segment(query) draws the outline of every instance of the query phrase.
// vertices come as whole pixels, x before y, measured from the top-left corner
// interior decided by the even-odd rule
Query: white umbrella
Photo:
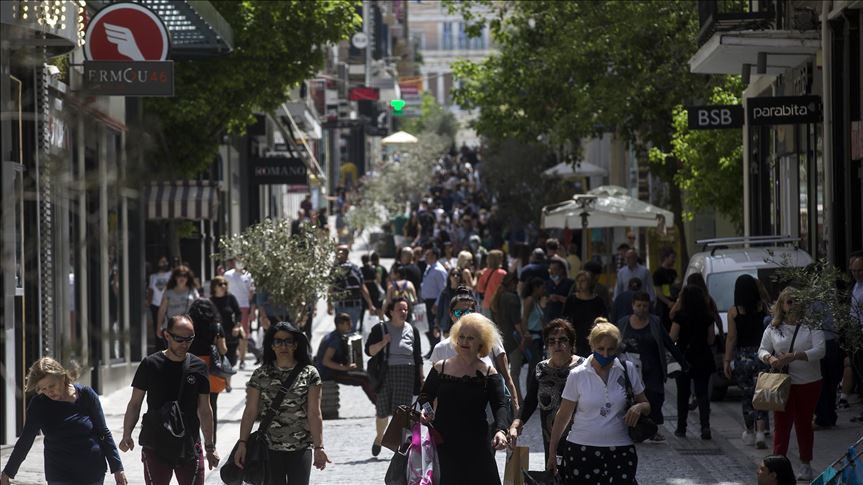
[[[572,177],[580,177],[603,176],[607,176],[607,171],[603,168],[585,161],[576,162],[575,166],[568,162],[562,162],[544,171],[543,175],[554,177],[561,177],[565,178]]]
[[[657,227],[662,228],[672,225],[674,221],[673,213],[629,196],[624,188],[616,186],[602,186],[583,194],[574,195],[571,200],[544,207],[542,211],[542,228],[594,228],[617,227]]]
[[[382,139],[381,144],[410,144],[417,143],[418,139],[414,136],[404,131],[400,131],[393,134]]]

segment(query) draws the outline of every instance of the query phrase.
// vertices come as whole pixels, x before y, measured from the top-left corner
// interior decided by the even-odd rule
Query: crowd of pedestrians
[[[202,484],[206,468],[217,468],[218,393],[232,391],[229,373],[216,372],[214,363],[226,355],[232,367],[244,368],[248,350],[260,350],[248,384],[239,440],[229,460],[241,469],[247,462],[255,421],[265,415],[269,484],[308,484],[312,465],[321,470],[330,462],[324,447],[321,405],[324,380],[361,387],[376,410],[371,455],[379,456],[390,419],[401,406],[422,408],[418,421],[436,429],[440,484],[501,483],[493,453],[516,445],[525,425],[538,409],[547,469],[567,483],[635,483],[639,456],[630,430],[644,417],[662,425],[666,381],[673,377],[677,391],[677,437],[687,440],[687,415],[697,408],[701,440],[711,440],[709,379],[718,370],[742,389],[743,444],[767,449],[771,416],[751,406],[758,373],[771,369],[788,369],[792,386],[787,408],[773,413],[773,454],[758,469],[758,483],[786,483],[791,470],[786,456],[791,432],[795,429],[800,453],[799,479],[812,479],[813,421],[820,427],[836,426],[836,390],[840,383],[846,397],[855,390],[854,355],[843,356],[826,332],[802,324],[804,313],[793,288],[783,290],[774,304],[758,280],[745,274],[735,281],[733,308],[719,309],[698,273],[683,282],[674,268],[677,255],[670,249],[662,250],[659,267],[651,274],[630,237],[611,259],[616,275],[610,288],[599,281],[604,268],[598,260],[581,261],[565,233],[559,239],[525,229],[507,232],[482,184],[479,157],[469,149],[440,158],[427,193],[419,194],[411,210],[391,220],[398,258],[390,269],[382,266],[377,253],[363,255],[361,267],[349,261],[350,242],[338,246],[332,287],[326,299],[335,326],[314,350],[309,341],[311,322],[299,330],[282,309],[268,302],[238,257],[227,261],[227,270],[210,280],[206,299],[190,267],[161,257],[147,287],[153,330],[161,347],[142,361],[133,380],[121,439],[115,445],[93,389],[76,384],[74,374],[47,357],[36,362],[28,373],[27,390],[39,394],[30,403],[25,428],[0,478],[5,485],[18,469],[39,430],[46,435],[46,480],[50,483],[101,483],[109,469],[118,485],[127,483],[119,453],[135,449],[132,431],[141,419],[140,448],[147,484]],[[863,254],[853,253],[849,265],[855,283],[851,293],[857,311],[863,306]],[[360,370],[347,336],[369,334],[362,347],[370,359],[367,371]],[[260,344],[250,339],[255,316],[264,335]],[[727,333],[723,332],[719,311],[728,311]],[[658,432],[646,438],[659,443],[667,439]],[[423,356],[421,338],[427,339],[431,350]],[[424,360],[430,360],[431,371],[424,373]]]

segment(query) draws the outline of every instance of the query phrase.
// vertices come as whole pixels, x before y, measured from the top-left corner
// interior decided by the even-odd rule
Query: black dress
[[[506,431],[507,427],[502,380],[496,375],[484,375],[478,372],[476,376],[456,377],[443,373],[443,366],[440,374],[434,367],[426,380],[419,398],[421,403],[438,401],[433,425],[441,434],[443,441],[437,448],[441,473],[440,485],[451,485],[500,484],[500,479],[490,442],[485,410],[489,403],[495,415],[494,430]]]

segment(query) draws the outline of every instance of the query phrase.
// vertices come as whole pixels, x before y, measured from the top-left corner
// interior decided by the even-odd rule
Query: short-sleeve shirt
[[[269,449],[279,451],[293,451],[310,449],[313,445],[308,418],[308,395],[310,388],[321,384],[321,379],[317,369],[312,365],[307,365],[299,374],[286,394],[274,419],[267,432],[270,442]],[[272,364],[262,366],[255,370],[248,383],[248,387],[255,388],[260,392],[259,411],[258,419],[269,409],[274,398],[280,389],[282,381],[289,375],[293,368],[282,369]]]
[[[167,305],[166,309],[165,320],[162,324],[164,327],[167,323],[167,320],[174,316],[187,313],[191,305],[199,296],[197,290],[188,287],[181,291],[176,288],[169,289],[164,292],[163,298],[167,298]]]
[[[411,366],[415,365],[413,353],[414,339],[413,326],[406,322],[401,330],[397,328],[389,322],[386,322],[386,332],[392,335],[389,345],[388,352],[388,366],[407,365]]]
[[[148,288],[152,291],[151,305],[158,306],[160,305],[166,287],[171,277],[171,271],[165,272],[157,272],[150,275]]]
[[[340,372],[327,367],[323,364],[324,355],[329,348],[335,349],[332,357],[332,361],[345,365],[349,364],[347,343],[344,336],[337,329],[326,335],[319,345],[318,351],[316,355],[316,365],[322,379],[332,379],[333,374]]]
[[[250,295],[254,286],[251,274],[243,270],[231,269],[225,272],[224,276],[228,282],[228,291],[236,298],[240,308],[246,308],[250,307]]]
[[[607,384],[598,375],[592,365],[594,358],[590,356],[569,374],[562,394],[563,398],[577,403],[574,419],[567,440],[578,445],[604,447],[633,445],[623,418],[627,410],[626,387],[623,367],[620,360],[615,360],[609,372]],[[639,374],[631,362],[626,363],[634,395],[644,392],[644,385]]]
[[[142,421],[142,428],[139,438],[140,445],[155,448],[161,446],[156,441],[152,427],[160,425],[159,411],[164,404],[176,400],[180,389],[183,363],[169,360],[163,351],[151,354],[142,360],[133,378],[132,387],[146,392],[147,406],[148,410]],[[209,395],[210,390],[207,365],[200,359],[191,354],[189,369],[186,374],[180,404],[187,430],[192,436],[199,437],[199,421],[197,413],[198,395]]]

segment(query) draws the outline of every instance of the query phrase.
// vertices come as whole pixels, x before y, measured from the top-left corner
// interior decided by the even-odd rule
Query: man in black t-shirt
[[[209,386],[207,366],[202,360],[188,352],[195,337],[193,323],[186,315],[178,315],[169,319],[165,333],[169,349],[148,355],[139,365],[132,383],[133,392],[125,413],[123,437],[118,447],[124,452],[134,449],[134,442],[131,436],[139,417],[144,398],[147,398],[148,410],[143,419],[139,442],[142,448],[142,460],[144,464],[144,479],[147,484],[168,485],[175,474],[179,485],[204,485],[204,458],[201,447],[199,430],[203,431],[207,461],[210,469],[217,467],[220,459],[215,449],[213,416],[209,400]],[[173,430],[169,432],[164,426],[164,414],[170,410],[173,401],[178,405],[182,419],[182,426],[175,415]]]

